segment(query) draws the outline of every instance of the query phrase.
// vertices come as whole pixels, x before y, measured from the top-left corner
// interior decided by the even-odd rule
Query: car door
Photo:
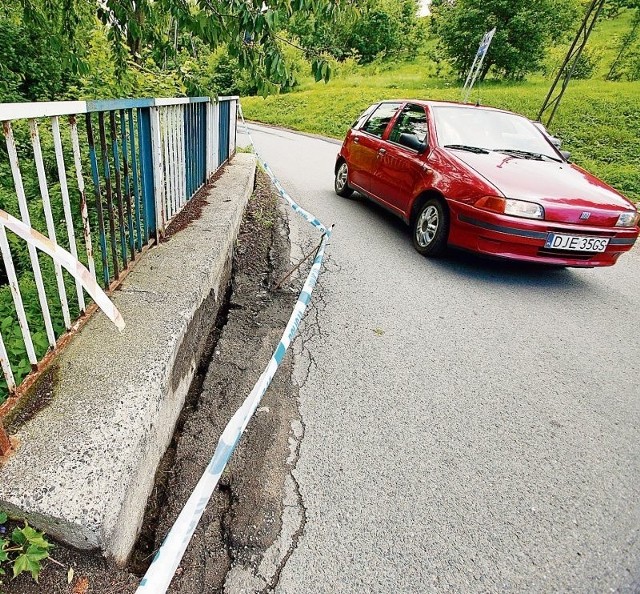
[[[403,108],[388,134],[386,139],[378,150],[377,166],[374,174],[371,192],[374,197],[388,205],[394,212],[406,217],[412,199],[420,188],[424,187],[427,178],[432,173],[426,161],[429,148],[421,155],[416,148],[412,148],[406,144],[406,139],[401,139],[402,134],[412,135],[421,143],[428,145],[428,125],[427,116],[424,106],[408,103]]]
[[[348,162],[349,168],[349,183],[352,187],[363,190],[367,193],[371,192],[372,182],[377,166],[378,152],[382,145],[382,137],[389,124],[402,104],[397,103],[381,103],[372,113],[366,122],[360,127],[351,131]]]

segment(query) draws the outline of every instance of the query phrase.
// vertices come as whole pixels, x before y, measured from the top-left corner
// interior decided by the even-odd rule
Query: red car
[[[397,100],[378,103],[369,107],[350,129],[338,155],[335,167],[335,192],[346,198],[355,190],[379,203],[409,224],[416,250],[426,256],[440,255],[448,245],[492,256],[563,266],[588,267],[613,265],[621,254],[631,249],[639,234],[637,208],[618,192],[568,160],[537,125],[517,114],[487,107],[431,101]]]

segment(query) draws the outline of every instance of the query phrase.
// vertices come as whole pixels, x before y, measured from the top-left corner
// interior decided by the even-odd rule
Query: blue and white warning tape
[[[272,182],[282,197],[292,208],[296,212],[316,228],[323,233],[329,231],[318,219],[295,202],[283,187],[267,163],[262,158],[258,152],[251,135],[248,127],[244,118],[241,105],[237,105],[244,130],[243,131],[248,137],[254,152],[261,166],[270,178]]]
[[[288,195],[266,163],[258,156],[259,161],[284,199],[290,204],[293,209],[324,234],[312,266],[282,337],[267,366],[248,396],[226,426],[220,438],[212,459],[171,529],[137,589],[136,594],[162,594],[167,590],[177,569],[207,504],[234,450],[272,380],[298,330],[301,321],[309,303],[321,269],[327,243],[331,235],[331,229],[324,226],[312,215],[303,209]],[[245,126],[244,120],[240,107],[240,115]]]

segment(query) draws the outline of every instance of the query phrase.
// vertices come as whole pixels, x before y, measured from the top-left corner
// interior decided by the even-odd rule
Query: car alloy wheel
[[[416,250],[423,255],[430,256],[436,256],[444,252],[447,241],[449,224],[448,213],[442,203],[436,199],[430,199],[423,204],[415,217],[412,230],[413,239],[413,243]]]
[[[354,192],[348,185],[348,166],[345,160],[340,165],[336,173],[335,180],[335,190],[336,194],[342,197],[348,197]]]

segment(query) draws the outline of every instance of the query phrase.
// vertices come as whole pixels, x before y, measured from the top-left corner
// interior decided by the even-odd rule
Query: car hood
[[[489,182],[506,197],[536,202],[545,207],[546,219],[564,222],[583,222],[574,215],[588,210],[592,215],[587,222],[591,225],[614,225],[620,212],[632,209],[633,205],[619,193],[587,172],[572,164],[563,162],[542,161],[512,157],[501,153],[476,154],[459,151],[450,152]]]

